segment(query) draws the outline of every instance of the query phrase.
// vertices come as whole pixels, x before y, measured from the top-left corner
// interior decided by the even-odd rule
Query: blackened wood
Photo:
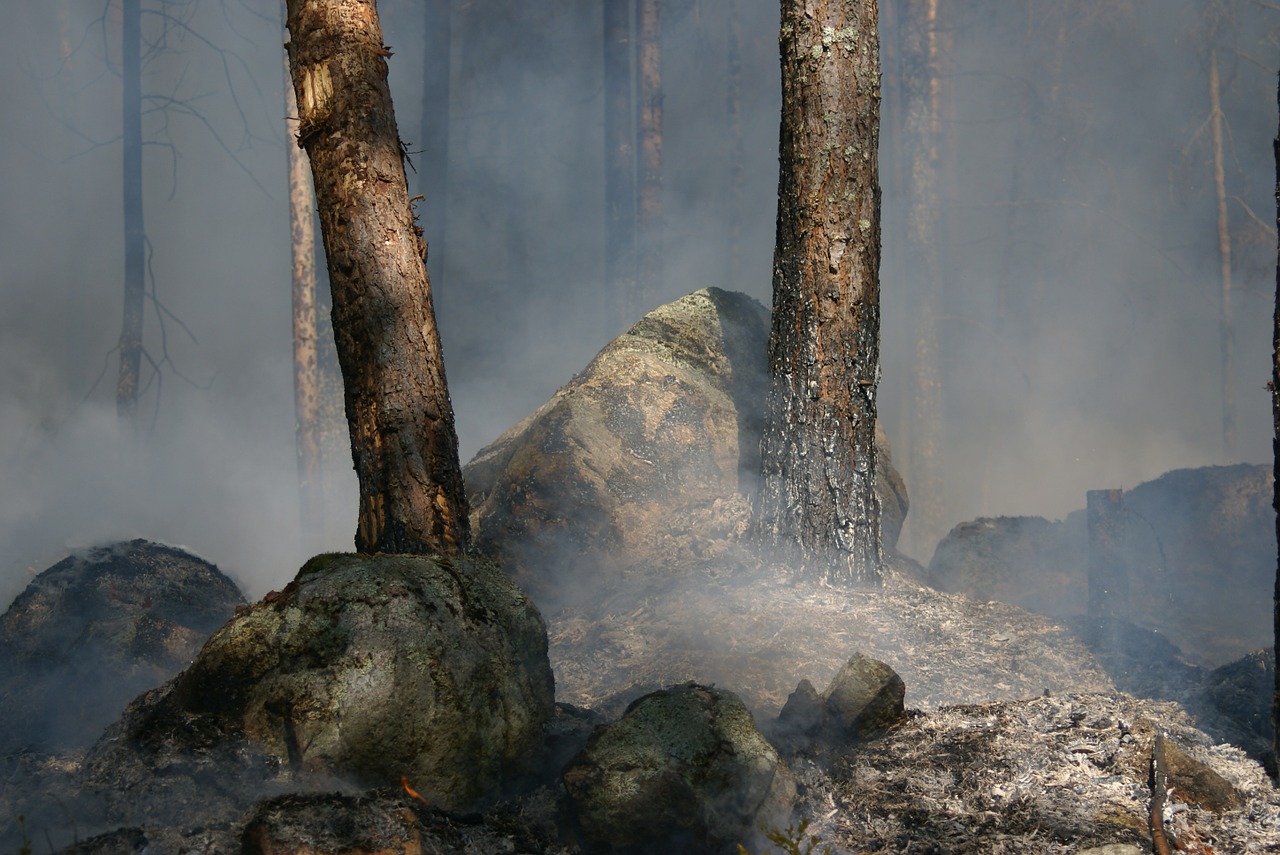
[[[766,545],[799,549],[802,565],[827,582],[876,581],[881,575],[880,508],[874,487],[876,392],[879,375],[879,327],[880,199],[877,150],[880,116],[877,10],[874,0],[782,0],[780,49],[783,87],[777,227],[774,262],[772,327],[769,346],[770,388],[762,446],[762,487],[756,513],[756,532]]]

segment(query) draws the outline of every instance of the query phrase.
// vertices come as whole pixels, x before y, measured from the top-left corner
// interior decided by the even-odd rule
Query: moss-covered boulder
[[[759,446],[767,387],[768,310],[750,296],[709,287],[655,309],[607,346],[580,373],[536,411],[477,454],[464,471],[478,545],[501,562],[536,599],[593,595],[596,582],[612,588],[618,579],[670,573],[694,560],[716,559],[746,529],[759,465]],[[905,485],[892,467],[882,431],[877,434],[882,450],[878,478],[886,546],[893,548],[907,508]]]
[[[334,786],[337,781],[359,786],[399,786],[402,776],[432,805],[454,808],[485,802],[521,781],[540,761],[544,725],[553,712],[553,678],[548,661],[545,625],[533,604],[492,564],[476,560],[399,556],[336,555],[313,558],[282,593],[268,596],[212,636],[192,665],[164,688],[141,697],[96,747],[87,763],[89,780],[125,818],[167,821],[220,799],[227,810],[244,808],[252,798],[275,791]]]
[[[747,709],[732,692],[689,683],[644,696],[633,703],[619,721],[600,727],[562,775],[584,837],[592,845],[612,851],[734,851],[734,843],[750,839],[758,821],[777,822],[786,817],[795,794],[794,781],[772,746],[762,737]]]

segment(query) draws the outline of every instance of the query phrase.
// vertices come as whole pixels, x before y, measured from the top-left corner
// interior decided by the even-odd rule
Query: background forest
[[[1175,467],[1270,459],[1267,379],[1275,238],[1271,225],[1278,8],[1267,2],[1184,0],[885,0],[882,4],[884,237],[881,415],[913,501],[902,546],[924,563],[952,524],[984,514],[1066,515],[1090,488],[1131,486]],[[144,187],[151,284],[144,344],[159,366],[142,398],[140,433],[119,424],[113,397],[123,266],[118,4],[51,0],[12,9],[3,39],[0,234],[0,425],[0,591],[6,600],[70,547],[137,535],[184,545],[218,563],[254,596],[284,583],[310,553],[350,547],[355,488],[341,430],[327,447],[331,512],[318,540],[301,540],[294,447],[283,77],[279,9],[263,0],[144,0]],[[444,164],[447,189],[422,203],[430,270],[464,461],[548,397],[625,326],[606,287],[601,3],[576,0],[532,3],[454,0],[450,14],[448,105],[424,90],[424,4],[413,0],[383,0],[381,8],[401,133],[416,167],[411,194]],[[645,309],[710,284],[769,299],[776,199],[779,100],[776,4],[743,0],[670,0],[661,5],[664,92],[662,282]],[[1229,294],[1230,372],[1224,373],[1223,293]],[[447,144],[422,147],[447,114]],[[735,91],[730,43],[740,59]]]

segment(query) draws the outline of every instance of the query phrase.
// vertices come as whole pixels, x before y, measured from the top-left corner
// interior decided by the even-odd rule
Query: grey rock
[[[464,469],[476,540],[539,601],[558,598],[586,600],[621,579],[673,573],[691,561],[712,561],[728,552],[749,521],[751,496],[759,466],[759,445],[767,386],[768,310],[747,296],[710,287],[654,310],[603,349],[587,367],[541,407],[478,454]],[[883,450],[878,476],[886,547],[893,548],[907,507],[905,487],[892,466],[882,433],[876,434]]]
[[[899,675],[887,664],[855,653],[839,671],[824,696],[828,719],[834,733],[847,740],[867,739],[880,733],[902,718],[904,711],[905,684]]]
[[[346,855],[385,855],[421,852],[421,837],[415,812],[405,804],[405,798],[370,795],[351,797],[335,793],[287,795],[266,800],[254,806],[242,834],[242,852],[246,855],[295,855],[300,852],[339,853]]]
[[[807,679],[800,682],[769,729],[769,737],[786,755],[805,754],[823,755],[878,736],[902,718],[904,714],[905,683],[888,664],[855,653],[839,670],[826,692],[819,695]]]
[[[732,851],[735,843],[748,838],[759,821],[775,823],[786,816],[794,796],[794,781],[773,747],[762,737],[745,705],[731,692],[689,683],[641,697],[618,722],[598,728],[562,776],[585,839],[594,845],[608,849],[663,852],[678,851]]]
[[[0,618],[0,720],[0,755],[21,749],[55,752],[85,750],[136,694],[165,682],[189,663],[211,632],[227,621],[244,598],[235,584],[211,564],[180,549],[140,540],[104,545],[67,558],[36,576]]]
[[[168,684],[138,699],[92,751],[86,762],[88,784],[105,798],[110,814],[127,822],[166,824],[204,814],[242,810],[254,799],[284,791],[357,786],[396,786],[403,775],[434,806],[457,808],[480,804],[519,784],[541,759],[543,728],[553,712],[553,677],[548,663],[545,624],[531,602],[492,564],[476,560],[399,556],[329,555],[311,559],[282,593],[256,604],[212,636],[193,665]]]

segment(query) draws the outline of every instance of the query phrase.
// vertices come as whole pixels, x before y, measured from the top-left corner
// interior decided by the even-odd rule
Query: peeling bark
[[[876,3],[872,0],[783,0],[780,47],[783,87],[777,233],[774,261],[773,308],[769,349],[770,387],[762,445],[762,483],[754,529],[764,544],[798,552],[805,571],[833,584],[880,579],[880,508],[874,488],[876,393],[879,376],[879,320],[880,202],[877,153],[880,93]]]
[[[361,500],[355,547],[365,553],[456,553],[469,547],[467,508],[459,464],[456,435],[420,235],[408,201],[403,155],[387,82],[387,57],[374,0],[288,0],[291,72],[299,107],[299,137],[311,161],[333,299],[332,320],[345,391],[345,403]]]

